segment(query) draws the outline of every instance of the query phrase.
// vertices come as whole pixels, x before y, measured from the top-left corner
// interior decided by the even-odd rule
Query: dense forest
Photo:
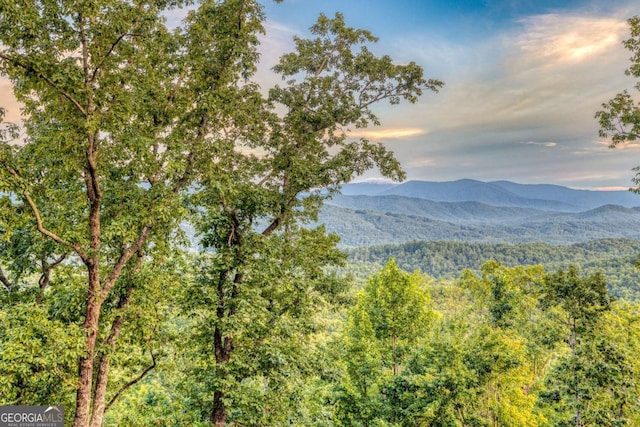
[[[346,270],[348,256],[318,219],[324,201],[349,182],[374,167],[385,177],[401,182],[406,176],[394,155],[383,144],[349,137],[347,130],[380,124],[375,105],[413,102],[442,88],[443,81],[426,77],[420,65],[372,53],[377,38],[369,31],[349,27],[341,14],[319,17],[308,38],[294,37],[294,51],[283,55],[272,71],[280,83],[263,89],[256,82],[260,42],[266,37],[262,5],[253,0],[147,1],[98,0],[89,2],[37,1],[0,3],[0,72],[23,107],[21,123],[0,122],[0,406],[62,406],[66,425],[77,427],[126,426],[611,426],[640,425],[640,307],[609,276],[570,265],[555,270],[515,263],[572,261],[586,269],[597,266],[598,246],[627,266],[634,241],[596,242],[590,247],[463,247],[447,242],[445,254],[424,251],[413,259],[384,260],[362,280]],[[604,136],[611,136],[614,145],[634,140],[638,133],[640,113],[627,92],[610,101],[597,116]],[[398,264],[421,268],[447,263],[451,256],[473,265],[444,279],[401,269]],[[628,47],[635,55],[629,74],[640,78],[640,18],[632,18]],[[482,249],[509,257],[477,266]],[[362,259],[379,250],[388,258],[398,248],[363,248]],[[182,7],[180,23],[169,25],[168,15]]]
[[[412,242],[399,245],[391,245],[357,248],[348,250],[350,264],[347,270],[363,280],[372,274],[391,258],[394,258],[400,267],[408,271],[419,270],[435,278],[457,278],[466,268],[478,272],[486,261],[495,260],[506,266],[513,267],[524,265],[541,265],[548,271],[565,269],[572,265],[579,267],[583,272],[591,274],[601,272],[605,277],[612,295],[631,301],[640,301],[640,273],[636,266],[640,252],[640,241],[629,239],[604,239],[569,245],[556,246],[543,243],[511,244],[470,243],[450,241],[428,242]]]

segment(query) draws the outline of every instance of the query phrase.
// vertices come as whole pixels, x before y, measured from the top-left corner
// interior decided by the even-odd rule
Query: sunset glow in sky
[[[500,0],[496,1],[382,0],[287,0],[278,4],[264,0],[267,17],[267,37],[263,46],[263,68],[258,77],[269,84],[268,69],[282,52],[290,51],[292,35],[307,36],[307,29],[321,12],[329,16],[342,12],[348,25],[370,30],[381,39],[372,49],[379,54],[389,54],[399,62],[415,61],[424,67],[426,76],[444,80],[445,86],[438,94],[426,93],[417,104],[377,108],[383,126],[356,134],[385,143],[400,159],[410,179],[441,181],[470,178],[488,181],[506,179],[523,183],[552,183],[578,188],[626,188],[631,186],[632,168],[640,163],[639,146],[612,150],[598,135],[598,125],[594,117],[600,106],[618,92],[634,87],[634,80],[624,75],[631,55],[620,43],[630,35],[626,19],[640,13],[637,1]],[[377,176],[371,172],[364,178]]]

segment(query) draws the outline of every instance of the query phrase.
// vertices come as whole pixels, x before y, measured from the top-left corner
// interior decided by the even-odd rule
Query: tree
[[[381,348],[376,338],[372,323],[366,308],[359,303],[350,312],[346,331],[342,339],[344,347],[343,362],[345,366],[345,375],[337,389],[335,417],[339,425],[352,426],[369,426],[375,419],[380,419],[384,409],[381,394],[381,388],[388,376],[383,371]]]
[[[5,288],[20,289],[9,277],[21,277],[20,272],[41,270],[43,299],[64,291],[64,283],[47,293],[46,285],[54,269],[63,265],[83,274],[82,286],[81,315],[68,320],[81,325],[84,344],[78,362],[74,422],[74,426],[100,426],[108,405],[108,395],[117,397],[120,392],[109,389],[110,368],[126,325],[136,326],[126,314],[133,300],[147,291],[148,269],[162,264],[175,231],[185,212],[180,199],[202,173],[224,162],[226,154],[235,150],[220,135],[227,129],[251,128],[240,112],[255,99],[256,87],[244,81],[255,70],[257,35],[262,30],[260,5],[250,0],[204,1],[198,3],[173,33],[165,23],[164,13],[183,2],[102,0],[82,3],[41,0],[27,3],[3,2],[0,6],[0,73],[11,80],[16,98],[24,104],[24,138],[15,141],[15,127],[3,128],[0,149],[0,190],[2,206],[1,227],[5,244],[14,247],[2,255],[12,272],[0,275]],[[34,257],[9,258],[17,246]]]
[[[602,105],[603,109],[595,114],[600,126],[600,136],[610,138],[610,148],[635,141],[640,135],[640,104],[626,89],[608,102]],[[632,64],[624,73],[629,76],[640,78],[640,15],[628,19],[631,37],[623,42],[625,47],[633,53],[630,59]],[[640,167],[637,167],[634,182],[638,187],[633,191],[640,192]],[[634,86],[636,90],[640,90],[640,80]]]
[[[390,368],[394,376],[399,375],[402,356],[408,346],[415,343],[419,338],[425,334],[433,315],[430,311],[430,299],[426,290],[421,285],[421,276],[417,273],[411,275],[401,270],[392,258],[382,269],[379,273],[371,277],[364,289],[364,293],[356,305],[367,311],[372,321],[376,338],[380,343],[384,354],[382,362],[386,368]]]
[[[345,348],[344,362],[347,368],[344,380],[339,389],[337,419],[344,425],[379,425],[374,422],[387,422],[395,423],[400,421],[398,401],[402,393],[402,387],[397,387],[403,380],[399,378],[402,372],[402,367],[422,340],[426,339],[431,324],[435,317],[431,309],[430,297],[423,284],[423,277],[418,273],[410,274],[400,269],[392,258],[379,272],[371,277],[357,298],[356,305],[349,311],[349,319],[343,340]]]
[[[334,280],[326,276],[324,267],[341,264],[343,257],[336,249],[337,237],[326,235],[323,227],[313,228],[308,223],[315,221],[323,200],[336,192],[340,186],[374,166],[385,176],[400,180],[404,175],[396,159],[384,146],[366,140],[349,138],[348,127],[360,128],[380,123],[371,107],[383,101],[396,104],[403,100],[415,102],[424,90],[437,90],[443,83],[423,78],[423,69],[414,63],[395,65],[389,56],[376,57],[366,46],[377,40],[370,32],[347,27],[341,14],[333,18],[322,15],[311,28],[313,39],[295,38],[296,52],[284,55],[274,69],[286,83],[270,89],[266,101],[260,98],[257,91],[234,120],[246,126],[229,129],[225,141],[231,149],[225,152],[225,174],[221,177],[219,164],[213,163],[199,177],[190,200],[207,254],[191,301],[192,308],[203,315],[195,328],[202,332],[195,337],[194,365],[195,376],[209,384],[194,398],[210,408],[208,418],[217,426],[233,421],[258,425],[275,425],[286,418],[285,404],[281,399],[286,382],[278,381],[284,369],[297,369],[313,307],[321,300],[335,294]],[[257,398],[248,402],[242,387],[251,384]],[[277,355],[290,361],[286,366],[265,362]],[[230,415],[230,407],[244,407],[234,415]],[[281,336],[282,340],[273,340],[273,334]]]
[[[489,261],[481,266],[481,277],[478,277],[469,270],[464,271],[459,284],[473,294],[473,303],[492,327],[502,329],[505,333],[514,332],[526,340],[526,345],[529,368],[535,380],[544,372],[556,346],[562,339],[562,327],[555,322],[555,315],[552,311],[540,307],[539,299],[544,289],[543,285],[547,275],[541,266],[529,266],[505,267],[495,261]],[[527,384],[528,389],[533,384]]]
[[[593,332],[601,317],[611,309],[611,299],[608,293],[604,277],[599,273],[586,277],[580,276],[575,266],[570,266],[567,271],[561,270],[545,277],[544,290],[540,300],[544,308],[559,307],[563,311],[558,315],[567,332],[566,341],[570,350],[569,355],[562,359],[552,375],[552,379],[558,380],[557,399],[567,406],[571,408],[572,418],[571,424],[577,427],[588,425],[583,418],[588,405],[588,400],[592,399],[591,389],[587,386],[591,378],[589,364],[593,361],[594,354],[589,354],[588,349],[592,343]],[[551,394],[555,391],[552,387]]]

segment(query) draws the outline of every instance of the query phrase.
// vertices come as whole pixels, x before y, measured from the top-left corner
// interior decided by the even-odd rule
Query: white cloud
[[[436,75],[445,81],[445,88],[437,95],[425,95],[417,108],[408,107],[410,117],[416,122],[432,131],[473,129],[477,131],[515,128],[528,129],[544,124],[551,132],[585,130],[585,122],[592,128],[598,125],[593,119],[593,113],[626,81],[623,72],[627,65],[628,54],[620,43],[625,36],[627,25],[624,20],[560,15],[543,15],[520,21],[520,26],[486,40],[478,40],[476,44],[461,46],[457,44],[425,49],[437,53],[435,62],[423,57],[428,63],[426,75]],[[419,47],[407,47],[413,53]]]
[[[356,183],[360,183],[379,184],[397,184],[397,182],[387,178],[379,177],[371,177],[369,178],[363,178],[357,179],[352,182]]]
[[[464,45],[424,36],[413,44],[406,38],[405,52],[418,55],[427,76],[442,78],[446,85],[438,95],[426,94],[416,106],[404,106],[380,115],[384,123],[402,121],[403,126],[429,129],[429,133],[419,137],[420,144],[394,144],[393,149],[400,159],[405,159],[410,178],[416,179],[420,174],[426,179],[455,179],[474,176],[480,179],[518,179],[527,182],[565,182],[578,183],[582,179],[587,180],[589,186],[625,185],[631,176],[628,165],[634,160],[606,148],[607,142],[594,144],[598,137],[598,124],[594,117],[595,112],[616,93],[634,83],[623,74],[628,65],[629,54],[620,42],[628,36],[628,24],[619,15],[593,16],[575,13],[532,16],[517,22],[516,26],[485,40],[480,39]],[[438,164],[428,164],[423,171],[409,163],[412,159],[429,158],[438,157]],[[533,145],[542,148],[532,153]],[[590,170],[587,174],[573,171]]]
[[[621,37],[627,30],[627,25],[625,21],[613,18],[602,18],[549,14],[529,17],[521,21],[526,30],[516,38],[515,45],[522,51],[522,55],[517,58],[516,64],[523,60],[525,61],[519,65],[529,66],[534,65],[546,68],[551,68],[568,64],[574,64],[587,61],[609,51],[613,47],[619,44]]]
[[[531,145],[547,147],[552,148],[550,147],[555,147],[558,145],[557,142],[551,142],[553,141],[545,142],[532,141],[529,141],[522,143],[526,145]]]
[[[270,88],[277,84],[282,84],[282,79],[270,70],[278,63],[281,56],[286,53],[293,51],[295,47],[294,45],[293,38],[298,33],[294,28],[274,21],[267,21],[265,25],[265,35],[261,36],[260,41],[261,43],[259,47],[260,59],[255,79],[260,85],[264,92]]]
[[[433,166],[437,164],[436,159],[428,157],[420,157],[412,159],[406,162],[406,166],[409,168],[417,168],[428,167]]]
[[[629,190],[629,186],[625,187],[619,186],[603,186],[599,187],[595,187],[589,188],[589,190],[596,191],[625,191]]]
[[[419,128],[389,128],[385,129],[357,130],[348,133],[351,137],[361,137],[375,139],[400,139],[422,135],[428,133],[424,130]]]

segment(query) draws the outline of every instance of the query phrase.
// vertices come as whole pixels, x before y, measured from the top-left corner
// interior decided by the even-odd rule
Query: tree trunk
[[[229,362],[232,348],[233,346],[233,339],[230,337],[222,337],[222,332],[220,328],[216,326],[214,333],[214,347],[216,362],[216,375],[220,384],[222,384],[227,376],[226,364]],[[211,418],[212,424],[216,426],[224,426],[226,422],[226,408],[223,400],[224,398],[224,394],[223,385],[220,385],[218,389],[214,392],[214,397],[213,408]]]
[[[101,427],[104,418],[106,398],[106,392],[110,367],[110,363],[109,354],[102,354],[98,366],[98,372],[96,378],[96,387],[93,399],[93,410],[92,410],[90,427]]]
[[[107,346],[100,358],[96,381],[90,427],[101,427],[102,425],[106,408],[106,396],[109,372],[110,370],[110,353],[115,352],[117,339],[121,331],[124,324],[124,317],[120,314],[112,321],[111,330],[106,342]],[[121,310],[128,306],[130,301],[133,290],[132,286],[128,286],[124,295],[119,299],[117,308]]]
[[[214,391],[214,406],[211,420],[213,425],[218,426],[224,426],[226,423],[226,409],[222,400],[224,395],[221,390]]]
[[[100,291],[100,278],[96,260],[95,259],[88,265],[89,287],[85,321],[83,326],[86,332],[85,351],[85,355],[79,360],[79,371],[78,375],[79,381],[76,396],[76,410],[74,423],[74,427],[88,427],[90,411],[92,400],[92,393],[93,375],[96,341],[97,337],[101,306]]]
[[[392,338],[392,342],[393,362],[393,375],[398,377],[399,373],[399,366],[397,354],[397,337],[394,332]]]
[[[223,336],[225,334],[221,326],[228,315],[232,315],[232,312],[226,313],[226,300],[225,295],[228,273],[225,271],[220,273],[220,275],[217,286],[217,300],[216,315],[218,322],[214,330],[214,352],[216,363],[216,374],[218,381],[219,387],[214,393],[214,398],[211,419],[212,424],[216,426],[224,426],[226,423],[227,412],[224,402],[224,387],[223,383],[227,376],[227,370],[226,365],[229,361],[233,345],[233,338],[229,336]],[[239,279],[237,274],[234,283]]]

